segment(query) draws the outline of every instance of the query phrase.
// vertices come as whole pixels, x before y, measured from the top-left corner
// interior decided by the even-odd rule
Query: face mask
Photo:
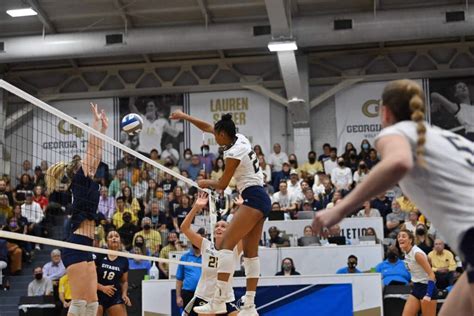
[[[143,247],[144,243],[142,242],[137,242],[136,241],[135,246],[140,248]]]
[[[345,163],[342,161],[337,163],[339,164],[338,165],[342,167],[343,167]]]
[[[362,145],[362,147],[364,150],[368,150],[369,148],[369,144],[365,143]]]
[[[366,165],[360,165],[360,169],[364,170],[365,168],[366,170]]]
[[[356,157],[356,155],[352,153],[351,155],[350,153],[350,158],[353,159],[357,158]]]
[[[127,216],[125,217],[123,217],[123,221],[126,223],[130,223],[131,219],[131,217]]]
[[[311,164],[315,162],[316,160],[316,158],[314,157],[309,157],[309,159],[308,159]]]
[[[12,228],[16,228],[17,227],[17,223],[15,222],[10,222],[9,226]]]
[[[186,154],[185,153],[184,158],[188,160],[191,159],[192,156],[190,154]]]
[[[202,152],[203,156],[206,156],[209,152],[209,150],[205,149],[203,149]]]
[[[393,252],[388,252],[387,255],[387,259],[390,261],[394,261],[398,258],[397,254],[396,254]]]
[[[39,274],[35,274],[35,279],[37,280],[41,280],[43,276],[43,274],[41,273],[37,273]]]
[[[358,265],[357,264],[353,262],[349,262],[348,265],[348,267],[353,269],[354,268]]]
[[[163,198],[163,192],[157,192],[156,195],[156,197],[160,199]]]
[[[285,263],[284,265],[283,263],[283,270],[288,272],[292,270],[292,268],[291,264],[289,264]]]
[[[148,230],[152,227],[151,226],[150,224],[146,224],[142,227],[146,230]]]
[[[424,228],[417,228],[416,230],[416,234],[419,235],[425,235],[426,231]]]
[[[289,160],[289,163],[292,164],[296,164],[296,160]]]

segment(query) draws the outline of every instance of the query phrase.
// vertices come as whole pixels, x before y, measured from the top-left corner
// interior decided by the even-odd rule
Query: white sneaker
[[[255,304],[250,304],[252,305],[245,305],[241,307],[239,312],[238,315],[239,316],[259,316],[258,312],[257,312]]]
[[[199,314],[205,314],[203,315],[210,314],[222,314],[227,313],[226,302],[212,301],[202,306],[197,306],[193,308],[193,311]]]

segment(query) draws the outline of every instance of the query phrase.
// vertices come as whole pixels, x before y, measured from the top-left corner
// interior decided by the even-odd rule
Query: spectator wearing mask
[[[147,272],[148,275],[152,264],[150,261],[136,258],[133,259],[131,258],[128,259],[129,263],[129,270],[138,270],[145,269]],[[147,253],[143,253],[141,248],[139,247],[133,247],[130,252],[133,254],[144,255]]]
[[[271,227],[270,227],[268,231],[270,238],[268,242],[269,247],[272,248],[289,247],[290,245],[289,240],[280,236],[280,232],[277,227],[273,226]]]
[[[414,210],[415,211],[410,211],[408,215],[408,220],[406,220],[402,228],[410,231],[415,235],[416,233],[416,228],[419,222],[418,220],[419,216],[419,215],[418,211]]]
[[[144,238],[146,249],[148,250],[154,255],[159,254],[162,242],[161,235],[159,232],[152,228],[152,223],[151,218],[145,216],[142,220],[142,230],[136,233],[133,238],[133,244],[137,247],[136,240],[139,235]]]
[[[427,227],[423,223],[419,223],[416,225],[415,236],[415,243],[419,248],[425,252],[425,254],[429,254],[433,249],[433,243],[434,245],[433,239],[429,236]]]
[[[284,152],[281,151],[281,147],[279,143],[275,143],[273,146],[273,152],[269,155],[267,163],[271,166],[272,172],[274,173],[282,171],[283,165],[284,162],[288,162],[288,155]]]
[[[336,168],[338,166],[337,157],[337,148],[331,148],[330,150],[330,154],[328,159],[324,160],[324,169],[326,174],[330,176],[331,174],[332,176],[332,170]]]
[[[210,148],[209,145],[205,144],[201,146],[201,153],[199,156],[200,161],[201,169],[204,169],[207,176],[209,176],[211,172],[213,169],[213,162],[215,161],[215,157],[213,153],[210,152]]]
[[[125,222],[124,216],[126,219],[130,218],[129,223],[137,223],[138,219],[136,215],[135,215],[130,207],[126,205],[124,198],[125,197],[118,197],[116,200],[116,210],[112,218],[112,222],[116,229],[120,229]],[[130,214],[130,216],[125,216],[125,212],[126,213]],[[123,242],[123,237],[122,240]]]
[[[41,236],[41,227],[44,216],[43,210],[41,208],[39,204],[33,201],[33,195],[31,191],[26,194],[26,199],[25,203],[21,207],[21,214],[26,218],[28,222],[27,227],[28,225],[28,234],[35,236]],[[38,251],[40,248],[39,244],[37,243],[35,247]]]
[[[186,170],[187,170],[188,173],[190,178],[195,181],[196,181],[197,177],[198,176],[201,169],[202,169],[202,165],[200,162],[200,157],[197,155],[193,155],[191,159],[191,163]]]
[[[319,161],[316,160],[317,154],[316,156],[316,152],[312,151],[311,150],[308,154],[308,162],[304,163],[301,167],[300,170],[303,174],[307,175],[314,176],[319,172],[324,172],[324,168],[323,164]]]
[[[287,212],[292,212],[296,210],[297,206],[295,197],[288,191],[288,187],[286,181],[281,181],[279,187],[279,191],[273,194],[272,199],[272,203],[278,202],[282,211]]]
[[[406,215],[405,213],[401,211],[399,203],[395,200],[393,200],[391,206],[392,208],[392,212],[387,215],[386,220],[386,224],[387,236],[390,238],[394,239],[397,237],[398,233],[403,225],[405,221]]]
[[[183,157],[179,162],[178,166],[180,170],[187,170],[188,168],[191,164],[191,159],[193,155],[192,150],[188,148],[186,149],[185,149],[183,153]]]
[[[142,235],[137,235],[134,237],[133,246],[133,247],[137,247],[140,248],[141,252],[142,253],[148,256],[151,256],[152,254],[151,250],[147,248],[145,240]]]
[[[361,271],[356,268],[358,263],[358,258],[354,255],[350,255],[348,258],[347,267],[342,268],[337,270],[336,273],[337,274],[360,273],[362,273]]]
[[[45,179],[45,175],[42,170],[40,166],[36,166],[34,170],[33,181],[34,185],[36,186],[40,186],[44,188],[46,186]]]
[[[297,158],[295,154],[290,154],[288,158],[288,161],[292,170],[296,170],[299,175],[299,169],[298,162]]]
[[[351,169],[352,173],[354,174],[359,167],[359,164],[360,162],[357,157],[356,151],[357,150],[354,149],[350,150],[348,158],[345,158],[346,166]]]
[[[338,190],[342,190],[346,191],[350,190],[353,181],[352,177],[352,173],[350,169],[347,167],[345,165],[344,159],[340,156],[337,161],[338,165],[337,167],[332,169],[331,174],[331,180],[335,186],[337,191]]]
[[[361,149],[359,155],[359,160],[365,160],[368,158],[371,147],[370,142],[366,139],[362,140],[360,147],[361,147]]]
[[[431,263],[432,269],[435,274],[436,278],[436,286],[440,289],[444,289],[454,283],[454,273],[457,267],[456,260],[455,262],[453,253],[445,248],[444,241],[440,239],[436,239],[434,243],[434,249],[427,255]]]
[[[392,211],[391,207],[392,201],[386,196],[386,192],[380,193],[382,194],[377,195],[375,199],[371,200],[371,207],[379,210],[379,211],[385,222],[386,220],[387,215]]]
[[[411,280],[411,276],[406,267],[404,262],[399,259],[399,252],[396,246],[390,246],[387,250],[386,255],[386,259],[380,263],[375,267],[375,271],[381,274],[383,283],[384,286],[393,285],[408,285]]]
[[[25,174],[22,175],[20,179],[20,183],[17,185],[13,194],[14,199],[17,203],[21,204],[25,202],[27,193],[31,193],[32,194],[34,187],[34,185],[29,175],[25,173]]]
[[[364,161],[360,161],[357,169],[354,173],[353,176],[353,180],[356,185],[363,181],[363,180],[367,175],[369,171],[365,162]]]
[[[43,269],[39,266],[33,269],[34,279],[34,280],[29,283],[28,288],[28,296],[47,296],[52,295],[53,291],[53,287],[52,282],[49,278],[43,276]]]
[[[115,198],[111,197],[108,196],[109,191],[106,186],[102,186],[100,190],[100,194],[98,208],[98,212],[104,215],[104,216],[108,222],[112,222],[112,218],[115,210],[116,209]]]
[[[290,177],[291,168],[289,163],[288,162],[284,162],[282,166],[282,167],[281,171],[277,172],[272,172],[273,185],[274,191],[275,192],[279,191],[279,186],[281,181],[286,181],[291,178]]]
[[[193,299],[201,274],[201,268],[197,267],[191,266],[178,265],[176,273],[176,302],[179,308],[183,308],[187,306],[189,302]],[[201,250],[193,244],[191,248],[185,253],[181,256],[180,261],[185,262],[202,263],[202,259]]]
[[[301,275],[300,273],[296,271],[293,260],[292,258],[287,257],[282,260],[281,266],[281,270],[274,275],[277,276],[286,276],[297,275]]]
[[[377,151],[373,148],[372,147],[369,151],[369,155],[368,156],[365,160],[367,166],[369,170],[373,168],[380,160],[377,155]]]
[[[178,234],[174,231],[170,231],[168,234],[168,240],[167,238],[168,243],[166,246],[161,249],[159,257],[165,259],[169,259],[169,253],[175,251],[181,251],[182,249],[181,241],[178,238]],[[169,263],[160,262],[159,261],[158,266],[160,273],[160,279],[167,278],[169,277]]]
[[[122,225],[120,225],[120,228],[116,230],[119,234],[123,245],[128,251],[131,248],[132,244],[133,238],[138,231],[140,231],[140,229],[133,221],[133,214],[130,212],[124,212],[119,214],[123,215],[122,216]]]
[[[357,213],[357,217],[380,217],[380,212],[376,209],[371,207],[370,201],[366,201],[363,205],[363,209],[361,210]]]
[[[320,161],[324,166],[324,162],[330,158],[331,145],[327,143],[326,143],[322,145],[323,153],[318,157],[318,161]]]
[[[6,195],[8,198],[9,205],[11,206],[15,205],[13,196],[12,192],[8,190],[8,187],[6,179],[0,178],[0,195]]]

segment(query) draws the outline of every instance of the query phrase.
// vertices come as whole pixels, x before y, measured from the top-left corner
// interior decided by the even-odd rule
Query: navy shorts
[[[102,292],[98,292],[98,299],[99,305],[103,307],[104,311],[111,307],[111,306],[116,305],[125,304],[124,300],[122,298],[121,291],[117,290],[112,297],[110,297],[104,293]]]
[[[474,226],[465,232],[462,238],[461,243],[459,249],[460,249],[462,258],[465,262],[467,267],[466,267],[468,282],[472,284],[474,281]]]
[[[264,215],[264,217],[267,217],[271,210],[271,201],[269,196],[265,190],[262,186],[250,186],[245,189],[241,194],[244,201],[243,205],[249,206],[250,207],[261,211]]]
[[[411,293],[411,295],[415,296],[417,299],[421,300],[426,296],[427,290],[428,285],[424,283],[414,283],[413,286]],[[438,290],[437,291],[436,287],[434,288],[432,300],[436,300],[437,299],[437,295],[436,294]]]
[[[190,302],[184,309],[184,311],[183,315],[192,316],[198,316],[198,314],[193,311],[194,307],[198,307],[204,305],[208,303],[208,301],[202,299],[197,297],[194,297]],[[221,315],[228,315],[228,314],[238,310],[236,306],[235,301],[231,303],[226,303],[227,314],[218,314]]]
[[[94,260],[91,252],[81,251],[68,248],[64,248],[62,251],[62,259],[63,263],[66,268],[71,265],[76,263],[83,262],[89,262]],[[93,245],[93,239],[87,237],[82,235],[75,234],[71,234],[67,241],[68,242],[82,245],[91,246]]]

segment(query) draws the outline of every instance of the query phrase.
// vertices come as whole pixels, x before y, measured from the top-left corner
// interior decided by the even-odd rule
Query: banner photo
[[[33,147],[33,166],[40,165],[41,161],[44,160],[53,163],[60,161],[69,161],[75,155],[83,156],[86,152],[88,137],[87,133],[63,120],[45,111],[36,111],[33,120],[34,138]],[[110,122],[106,135],[114,139],[115,133],[113,123],[117,120],[113,98],[106,98],[104,99],[80,100],[66,100],[58,102],[52,102],[51,105],[68,115],[87,125],[92,126],[93,117],[90,108],[90,102],[98,104],[99,108],[105,110]],[[115,163],[114,148],[110,145],[105,145],[103,153],[103,161],[112,167]]]
[[[156,149],[160,155],[164,149],[168,149],[176,163],[179,158],[179,154],[183,149],[183,122],[170,120],[169,117],[170,113],[178,109],[183,110],[184,94],[170,94],[166,95],[140,97],[136,98],[132,97],[119,98],[119,117],[120,121],[126,114],[135,113],[140,115],[144,121],[142,131],[137,135],[131,136],[120,130],[120,142],[128,147],[148,156],[151,150]]]
[[[339,155],[343,154],[346,142],[351,142],[359,153],[362,140],[367,139],[372,145],[375,138],[382,128],[380,123],[379,112],[379,106],[382,93],[384,88],[388,81],[382,82],[373,82],[357,84],[335,95],[336,110],[337,146]],[[420,85],[422,84],[421,80],[417,80]]]
[[[430,100],[429,105],[430,120],[431,124],[454,132],[467,138],[474,142],[474,77],[464,77],[462,78],[455,78],[433,79],[429,79],[429,88]]]
[[[231,113],[239,132],[249,138],[252,145],[260,145],[264,152],[270,152],[270,121],[269,100],[268,98],[254,92],[245,90],[241,91],[212,92],[206,93],[190,93],[189,110],[190,115],[197,117],[213,124],[219,120],[222,114]],[[204,144],[208,144],[211,152],[218,153],[218,146],[213,136],[209,134],[204,134],[194,126],[189,127],[190,141],[190,146],[193,153],[200,153],[200,147]]]

